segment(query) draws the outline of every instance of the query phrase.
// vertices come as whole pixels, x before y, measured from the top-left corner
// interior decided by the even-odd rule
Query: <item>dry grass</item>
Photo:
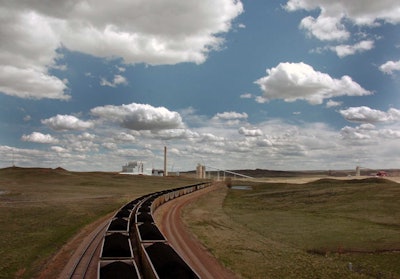
[[[323,180],[305,184],[279,183],[253,183],[253,191],[228,190],[222,189],[200,200],[185,211],[185,220],[205,245],[224,263],[235,272],[246,278],[400,278],[400,205],[398,201],[400,197],[400,185],[389,181],[373,179],[354,181]],[[351,261],[352,270],[348,269]]]
[[[0,278],[32,278],[36,276],[49,259],[53,255],[75,234],[86,225],[111,212],[115,211],[125,203],[137,197],[148,193],[193,183],[192,179],[183,178],[118,175],[113,173],[79,173],[48,169],[28,169],[11,168],[0,170],[0,191],[3,191],[0,197]]]

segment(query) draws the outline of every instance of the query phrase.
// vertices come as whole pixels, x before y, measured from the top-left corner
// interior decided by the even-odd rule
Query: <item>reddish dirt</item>
[[[217,186],[213,186],[175,199],[164,204],[155,211],[155,218],[158,226],[169,242],[174,248],[196,272],[201,278],[206,278],[231,279],[238,278],[235,274],[226,268],[198,241],[184,224],[181,218],[182,210],[186,205],[198,198],[198,197],[216,189]]]

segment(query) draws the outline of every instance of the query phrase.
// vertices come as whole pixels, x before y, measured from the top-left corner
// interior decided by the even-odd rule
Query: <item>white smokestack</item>
[[[168,175],[167,170],[167,148],[168,147],[164,146],[164,176],[167,176]]]

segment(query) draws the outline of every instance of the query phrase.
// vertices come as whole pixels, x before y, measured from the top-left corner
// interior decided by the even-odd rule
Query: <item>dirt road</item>
[[[212,254],[192,235],[183,223],[181,217],[182,208],[199,197],[222,186],[212,186],[207,188],[171,201],[158,208],[155,213],[155,218],[157,225],[177,252],[185,259],[201,278],[208,279],[214,278],[223,279],[223,278],[230,279],[238,278],[234,273],[222,266]]]

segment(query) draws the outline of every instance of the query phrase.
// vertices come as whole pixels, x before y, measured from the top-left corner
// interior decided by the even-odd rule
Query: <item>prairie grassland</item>
[[[230,269],[244,278],[400,278],[400,184],[384,179],[371,178],[363,180],[340,180],[324,179],[302,184],[280,183],[250,183],[240,185],[251,185],[254,190],[235,190],[224,187],[191,205],[184,211],[184,220],[211,252]]]
[[[31,169],[9,168],[0,170],[0,243],[0,278],[34,278],[55,253],[84,226],[118,209],[125,203],[144,194],[160,190],[194,183],[194,180],[182,177],[159,177],[120,175],[112,173],[80,173],[49,169]]]

